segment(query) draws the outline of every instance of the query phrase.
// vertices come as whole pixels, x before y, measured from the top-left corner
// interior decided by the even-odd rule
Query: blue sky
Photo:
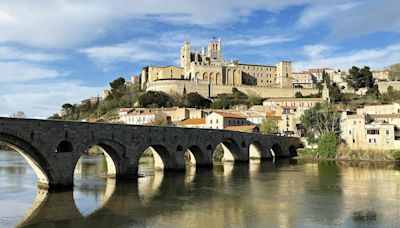
[[[44,117],[58,111],[60,106],[66,102],[75,103],[87,97],[101,94],[110,81],[120,76],[128,78],[134,74],[138,74],[144,65],[177,65],[180,47],[185,40],[191,41],[193,48],[204,46],[213,36],[222,38],[223,46],[223,57],[227,60],[237,58],[241,62],[265,64],[274,64],[280,60],[293,60],[295,71],[318,67],[328,67],[348,70],[352,65],[361,66],[367,65],[374,69],[381,69],[391,64],[400,62],[400,0],[258,0],[205,0],[201,1],[179,0],[116,0],[112,1],[100,0],[72,0],[0,1],[0,115],[6,115],[23,110],[29,117]]]

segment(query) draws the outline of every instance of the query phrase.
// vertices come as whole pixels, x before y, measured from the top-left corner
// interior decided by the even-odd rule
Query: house
[[[198,118],[196,119],[187,119],[181,122],[181,126],[183,127],[192,128],[206,128],[206,119],[204,118]]]
[[[278,107],[280,106],[284,106],[289,107],[287,106],[294,107],[311,108],[315,106],[318,103],[323,102],[327,99],[325,98],[270,98],[263,102],[263,105],[268,107],[271,109],[269,110],[274,110]]]
[[[248,125],[248,121],[246,120],[246,116],[238,114],[222,112],[212,112],[211,114],[206,117],[206,124],[207,128],[216,129],[225,129],[226,127],[233,126],[237,126]]]
[[[248,125],[246,126],[234,126],[226,127],[225,130],[236,131],[251,133],[259,133],[259,127],[255,125]]]

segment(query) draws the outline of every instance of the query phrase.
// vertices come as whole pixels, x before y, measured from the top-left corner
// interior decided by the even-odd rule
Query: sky
[[[18,1],[0,0],[0,116],[6,116],[22,110],[30,118],[43,118],[59,111],[63,103],[76,103],[88,97],[100,95],[113,79],[121,76],[127,79],[132,75],[138,75],[142,67],[149,65],[178,65],[180,48],[185,40],[191,41],[192,47],[199,49],[214,37],[222,38],[223,57],[226,61],[236,57],[241,63],[274,64],[281,60],[292,60],[295,72],[311,68],[328,67],[347,70],[352,66],[369,66],[373,69],[381,69],[391,64],[400,62],[400,0],[212,0],[193,1],[189,0],[60,0]]]

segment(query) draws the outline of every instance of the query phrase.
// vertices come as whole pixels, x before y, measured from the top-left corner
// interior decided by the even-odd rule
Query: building
[[[371,115],[367,114],[355,115],[348,115],[343,113],[341,124],[342,136],[348,146],[352,150],[392,150],[400,148],[400,133],[399,129],[400,119],[400,114],[395,114]]]
[[[245,126],[234,126],[226,127],[225,130],[236,131],[251,133],[259,133],[259,127],[255,125],[247,125]]]
[[[249,125],[247,119],[246,121],[246,116],[232,113],[220,112],[212,112],[211,114],[206,117],[206,124],[207,128],[214,129],[225,129],[226,127],[235,126]]]
[[[292,73],[293,81],[293,85],[294,87],[307,88],[313,88],[314,84],[316,81],[316,77],[311,73],[307,71],[302,71],[304,72],[294,72]]]
[[[326,101],[326,98],[270,98],[263,102],[263,105],[268,107],[271,109],[269,110],[274,110],[278,107],[282,106],[287,107],[292,107],[311,108],[315,106],[318,103]]]
[[[199,118],[195,119],[188,119],[181,122],[181,126],[183,127],[192,128],[207,128],[206,121],[206,119],[204,118]]]
[[[394,104],[376,105],[367,105],[362,108],[358,108],[356,111],[358,115],[367,114],[373,115],[386,114],[400,114],[400,104],[398,103],[392,103]]]
[[[275,65],[266,65],[241,63],[237,60],[225,61],[222,55],[222,43],[221,39],[216,40],[214,39],[208,43],[208,48],[202,47],[200,51],[196,50],[192,51],[190,42],[186,41],[183,45],[180,52],[180,66],[147,66],[142,69],[141,78],[142,89],[146,89],[153,82],[165,80],[188,80],[194,83],[204,82],[211,85],[239,86],[244,85],[270,87],[292,88],[292,63],[289,61],[282,61]]]
[[[390,71],[388,70],[372,70],[371,72],[374,79],[378,81],[391,81],[390,78]]]

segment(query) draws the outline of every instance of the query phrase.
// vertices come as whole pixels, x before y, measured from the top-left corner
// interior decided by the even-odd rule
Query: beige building
[[[358,115],[367,114],[373,115],[386,114],[400,114],[400,104],[398,103],[392,103],[394,104],[376,105],[372,105],[364,106],[363,108],[359,108],[357,109],[357,113]]]
[[[246,116],[237,114],[222,112],[212,112],[211,114],[206,117],[206,124],[207,128],[214,129],[225,129],[226,127],[235,126],[249,125],[247,119],[246,121]]]
[[[191,45],[187,40],[183,45],[180,52],[180,67],[172,66],[147,66],[142,69],[141,78],[142,89],[146,88],[153,82],[164,80],[188,80],[194,83],[203,82],[213,85],[240,86],[245,85],[271,87],[292,88],[292,63],[289,61],[282,61],[275,65],[270,65],[248,64],[240,63],[236,60],[229,61],[225,61],[222,56],[222,41],[219,39],[210,41],[207,50],[203,46],[199,52],[196,48],[192,53]]]
[[[371,72],[374,79],[378,81],[391,81],[390,78],[390,71],[388,70],[372,70]]]
[[[308,88],[312,88],[314,84],[315,81],[316,83],[316,77],[311,73],[307,71],[302,71],[304,72],[293,72],[292,74],[293,82],[293,86],[295,87]]]
[[[368,114],[354,115],[347,115],[345,112],[342,117],[341,127],[342,131],[342,137],[351,150],[391,150],[400,148],[400,133],[398,128],[400,121],[400,114],[369,115]]]
[[[274,110],[278,107],[282,106],[289,107],[311,108],[315,106],[317,103],[326,101],[326,99],[324,98],[270,98],[263,102],[263,105],[268,107],[271,109],[269,110]]]
[[[183,127],[192,128],[207,128],[206,121],[206,119],[204,118],[198,118],[194,119],[187,119],[181,122],[181,126]]]

